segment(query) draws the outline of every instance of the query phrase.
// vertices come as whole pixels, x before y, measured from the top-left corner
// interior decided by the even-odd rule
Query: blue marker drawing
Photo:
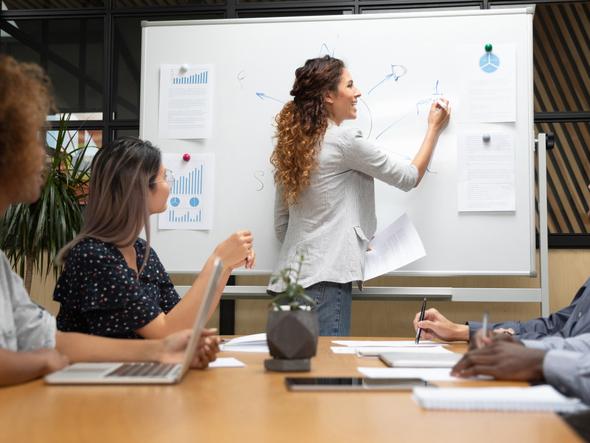
[[[439,91],[439,80],[436,80],[436,81],[433,94],[433,100],[435,97],[437,98],[441,97],[443,95],[442,91]]]
[[[368,139],[371,135],[373,126],[373,119],[371,110],[367,103],[366,104],[365,100],[359,97],[360,102],[365,106],[368,112],[370,124],[369,130],[367,136]]]
[[[375,138],[378,139],[386,132],[394,126],[400,122],[411,114],[410,112],[409,112],[404,115],[393,122],[380,132]]]
[[[388,80],[392,79],[396,82],[407,73],[407,68],[404,67],[406,66],[393,64],[391,66],[391,72],[386,75],[384,79],[383,79],[372,88],[368,91],[367,95],[371,94],[372,91]]]
[[[199,205],[200,201],[197,197],[194,197],[189,200],[189,202],[190,206],[195,207],[197,207]]]
[[[237,79],[240,84],[240,88],[242,89],[244,88],[243,81],[245,80],[246,76],[246,74],[244,70],[241,71],[237,73]]]
[[[174,207],[178,207],[180,203],[180,199],[177,197],[172,197],[170,201],[170,205]]]
[[[262,100],[267,99],[276,101],[282,104],[284,104],[284,102],[280,100],[273,97],[269,96],[262,92],[256,92],[256,95]]]
[[[320,57],[324,55],[329,55],[333,57],[334,55],[334,51],[330,51],[330,50],[326,43],[322,43],[319,54]]]
[[[265,172],[262,170],[258,170],[254,172],[254,177],[257,182],[258,182],[258,186],[256,190],[258,192],[263,190],[264,188],[264,183],[262,179],[264,178]]]
[[[486,53],[480,58],[479,63],[480,68],[486,73],[490,74],[494,72],[499,69],[500,65],[500,59],[495,55],[491,53]]]
[[[434,87],[433,93],[432,93],[430,98],[428,98],[422,99],[417,102],[416,103],[416,115],[420,115],[420,112],[423,106],[428,105],[428,106],[443,96],[443,93],[441,89],[439,89],[440,81],[436,80]]]

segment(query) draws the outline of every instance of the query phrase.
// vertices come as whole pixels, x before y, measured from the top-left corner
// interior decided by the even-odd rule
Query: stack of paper
[[[269,353],[269,349],[267,343],[265,333],[258,333],[260,334],[255,334],[238,337],[230,340],[221,345],[221,351],[230,352],[240,352],[263,353]]]
[[[386,368],[364,367],[358,367],[357,369],[364,377],[371,378],[396,378],[407,379],[418,378],[429,381],[455,381],[466,380],[461,378],[451,376],[449,368]]]
[[[416,387],[413,391],[413,398],[420,406],[426,409],[465,410],[528,411],[576,412],[588,408],[578,399],[565,397],[549,385],[531,387],[507,388],[430,388]]]

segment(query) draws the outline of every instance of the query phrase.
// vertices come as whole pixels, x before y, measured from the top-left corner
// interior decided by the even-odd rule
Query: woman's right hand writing
[[[234,269],[247,263],[249,259],[253,259],[253,253],[252,249],[253,241],[253,237],[250,231],[242,230],[233,234],[217,246],[214,252],[215,255],[219,257],[225,266]]]
[[[451,109],[448,100],[441,98],[436,101],[432,103],[429,114],[428,119],[428,124],[429,128],[439,133],[445,128],[448,123],[450,116]]]
[[[455,323],[449,320],[440,313],[437,309],[432,308],[425,311],[423,321],[419,321],[420,313],[418,312],[415,317],[413,322],[415,330],[422,328],[421,338],[425,340],[436,339],[446,341],[469,340],[469,326]]]

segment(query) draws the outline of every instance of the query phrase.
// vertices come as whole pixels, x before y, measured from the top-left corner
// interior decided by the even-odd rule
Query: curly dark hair
[[[18,62],[10,56],[0,55],[0,187],[11,189],[33,174],[35,166],[29,160],[33,148],[38,148],[43,142],[40,132],[45,126],[47,114],[54,109],[50,81],[41,68],[36,64]]]
[[[285,201],[290,205],[296,203],[301,192],[310,184],[311,174],[317,165],[317,159],[320,143],[324,136],[328,125],[328,114],[325,104],[325,96],[328,91],[336,92],[345,64],[340,60],[327,55],[323,57],[307,60],[304,65],[295,71],[295,81],[290,94],[294,98],[285,105],[275,119],[277,126],[276,134],[277,144],[271,156],[271,162],[275,169],[274,174],[275,183],[281,187]]]

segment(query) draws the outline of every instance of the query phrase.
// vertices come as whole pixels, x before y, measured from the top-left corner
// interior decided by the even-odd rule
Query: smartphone
[[[352,377],[285,377],[285,383],[289,391],[297,391],[372,391],[410,391],[415,387],[434,386],[425,380],[417,378],[374,378]]]

